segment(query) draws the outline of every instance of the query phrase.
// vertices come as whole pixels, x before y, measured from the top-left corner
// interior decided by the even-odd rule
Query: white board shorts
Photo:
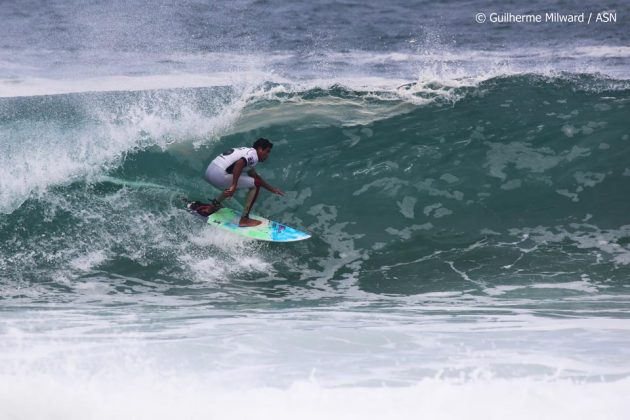
[[[233,175],[225,172],[225,170],[216,165],[211,163],[207,168],[203,178],[212,185],[222,190],[228,188],[232,183]],[[237,189],[246,188],[256,188],[256,182],[254,178],[242,172],[237,183]]]

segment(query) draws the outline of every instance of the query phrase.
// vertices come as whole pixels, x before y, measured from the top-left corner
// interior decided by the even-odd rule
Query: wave
[[[262,214],[314,232],[316,238],[303,245],[312,256],[303,264],[295,250],[280,268],[272,268],[272,277],[312,279],[314,286],[332,280],[359,284],[361,291],[380,294],[411,294],[451,290],[452,284],[465,284],[482,294],[516,297],[540,292],[544,288],[513,285],[586,282],[591,286],[567,293],[588,293],[607,279],[615,284],[626,275],[630,261],[628,203],[623,193],[630,172],[625,155],[629,135],[625,121],[629,97],[628,82],[591,75],[563,75],[556,77],[526,74],[455,85],[435,82],[407,84],[390,88],[353,89],[339,85],[301,89],[291,85],[267,82],[260,85],[131,92],[112,92],[4,99],[0,102],[2,150],[0,207],[5,214],[1,221],[2,263],[13,279],[35,278],[53,268],[60,278],[127,266],[133,276],[147,277],[159,272],[169,276],[259,276],[270,267],[265,256],[246,250],[233,238],[208,239],[188,217],[177,200],[180,195],[204,199],[216,193],[199,176],[216,152],[265,135],[276,142],[272,159],[261,170],[267,179],[288,191],[284,199],[265,196],[257,210]],[[244,253],[241,263],[227,253],[217,260],[216,249],[222,247]],[[433,282],[417,281],[418,273],[425,273]],[[124,182],[144,182],[146,186],[129,186]],[[28,270],[16,261],[30,261]],[[111,177],[124,181],[112,184]]]

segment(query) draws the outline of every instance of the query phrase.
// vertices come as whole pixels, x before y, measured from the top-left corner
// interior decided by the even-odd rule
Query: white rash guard
[[[246,172],[258,163],[258,158],[256,149],[248,147],[238,147],[227,151],[216,157],[211,164],[215,165],[227,172],[225,173],[231,174],[234,166],[237,161],[241,159],[245,159],[246,163],[243,173]]]
[[[247,163],[243,169],[237,183],[237,188],[253,188],[257,186],[257,181],[246,173],[249,170],[258,163],[258,157],[256,149],[248,147],[240,147],[231,149],[216,157],[210,164],[206,170],[204,178],[208,182],[218,188],[223,189],[227,188],[231,185],[233,177],[232,172],[235,164],[241,159],[245,159]]]

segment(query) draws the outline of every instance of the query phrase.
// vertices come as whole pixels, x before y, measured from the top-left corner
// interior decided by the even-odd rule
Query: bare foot
[[[242,227],[251,227],[256,226],[262,223],[261,221],[253,219],[251,219],[248,217],[243,217],[240,219],[239,226]]]

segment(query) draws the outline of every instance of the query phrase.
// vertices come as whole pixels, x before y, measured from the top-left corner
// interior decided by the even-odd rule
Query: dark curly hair
[[[263,149],[271,148],[274,146],[273,145],[268,139],[264,138],[259,138],[254,142],[252,147],[257,150],[259,147]]]

